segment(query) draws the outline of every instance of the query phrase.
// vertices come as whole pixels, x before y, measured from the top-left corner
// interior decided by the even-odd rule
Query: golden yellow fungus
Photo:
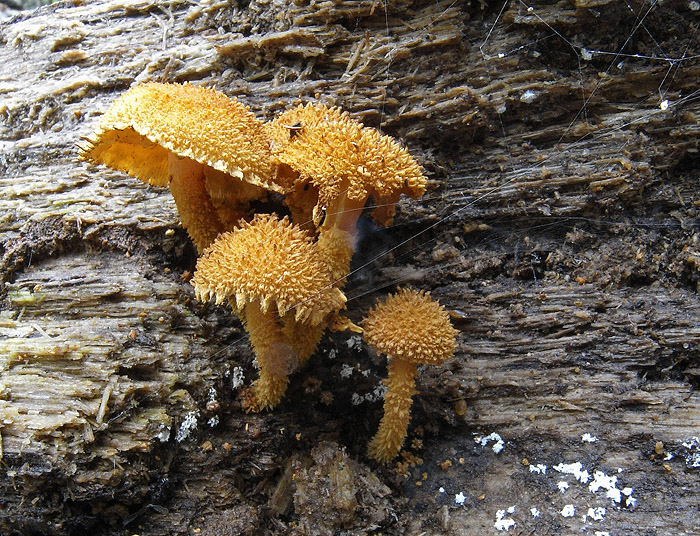
[[[263,125],[245,105],[215,90],[186,84],[147,83],[133,87],[116,100],[103,116],[82,151],[83,158],[127,173],[155,186],[170,186],[184,226],[201,252],[218,234],[227,228],[226,221],[237,220],[246,213],[250,200],[264,198],[269,191],[284,192],[283,188],[273,182],[269,146]],[[218,202],[212,199],[212,192],[225,192]]]
[[[316,103],[299,106],[283,112],[268,125],[273,160],[291,168],[298,175],[293,188],[296,192],[306,186],[316,193],[313,213],[317,224],[324,228],[335,226],[352,233],[355,224],[370,194],[377,204],[374,216],[383,226],[389,223],[393,214],[393,207],[401,193],[416,199],[425,192],[426,180],[420,167],[410,154],[393,139],[359,123],[338,108]]]
[[[249,334],[261,375],[253,386],[259,409],[274,407],[281,399],[286,389],[289,374],[298,366],[304,363],[314,350],[330,318],[338,311],[344,308],[346,299],[343,293],[333,285],[331,268],[318,253],[317,245],[309,234],[291,224],[287,218],[280,220],[274,215],[257,214],[250,223],[243,222],[240,228],[220,235],[199,260],[192,282],[198,299],[203,301],[214,298],[218,304],[227,301],[242,319]]]
[[[440,364],[454,355],[457,331],[451,325],[447,311],[430,297],[428,293],[402,289],[371,309],[367,317],[362,323],[365,341],[378,352],[386,354],[388,358],[388,377],[384,382],[387,388],[384,404],[384,414],[377,433],[369,443],[368,455],[382,462],[388,462],[397,455],[406,436],[409,422],[412,397],[415,393],[415,378],[418,364]]]

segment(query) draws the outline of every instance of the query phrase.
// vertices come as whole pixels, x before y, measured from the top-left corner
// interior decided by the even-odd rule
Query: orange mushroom
[[[200,258],[192,281],[198,299],[204,301],[214,297],[217,303],[228,302],[243,321],[255,353],[259,376],[253,385],[255,400],[248,408],[259,410],[273,407],[279,403],[287,388],[289,374],[297,367],[303,365],[315,349],[330,319],[345,306],[346,298],[340,290],[332,285],[330,265],[319,254],[317,244],[309,234],[289,222],[288,218],[278,219],[275,215],[257,214],[250,223],[242,222],[240,228],[220,235]]]
[[[384,401],[384,414],[376,434],[369,443],[368,454],[381,462],[389,462],[397,455],[407,434],[413,396],[416,392],[415,379],[418,364],[439,364],[454,355],[457,331],[451,325],[447,311],[430,297],[429,293],[402,289],[371,309],[367,317],[362,323],[364,339],[377,351],[388,356],[388,377],[384,382],[387,388]]]
[[[246,214],[251,200],[264,199],[269,191],[283,193],[285,189],[273,181],[269,147],[263,125],[245,105],[215,90],[186,84],[147,83],[133,87],[116,100],[99,121],[95,132],[81,149],[82,157],[95,163],[100,163],[129,174],[156,186],[169,186],[176,203],[181,220],[199,251],[208,246],[217,236]]]
[[[311,217],[322,235],[328,231],[336,234],[330,241],[337,246],[339,240],[344,241],[350,257],[353,251],[356,234],[355,225],[369,197],[373,197],[377,206],[373,212],[374,220],[383,225],[389,224],[393,216],[395,204],[402,193],[416,199],[425,192],[426,180],[420,167],[410,154],[393,139],[352,119],[338,108],[330,108],[322,104],[307,104],[285,111],[267,125],[273,161],[277,163],[282,175],[297,174],[287,200],[296,223]],[[350,260],[346,266],[338,265],[338,272],[347,275]]]

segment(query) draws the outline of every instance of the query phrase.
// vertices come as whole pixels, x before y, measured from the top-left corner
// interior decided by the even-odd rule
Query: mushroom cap
[[[363,338],[377,351],[386,354],[389,359],[399,359],[419,364],[439,364],[453,356],[455,348],[457,331],[451,325],[448,313],[438,302],[431,299],[429,293],[407,289],[401,289],[396,294],[390,295],[383,301],[374,306],[362,323],[364,331]]]
[[[192,280],[197,298],[204,301],[214,296],[218,304],[226,300],[240,314],[248,304],[259,300],[262,311],[266,312],[272,303],[276,304],[280,318],[293,309],[296,321],[305,321],[313,325],[319,324],[331,313],[344,309],[346,299],[343,293],[333,285],[329,267],[322,259],[311,236],[290,222],[286,217],[281,220],[270,214],[257,214],[250,223],[241,222],[241,227],[220,235],[204,253],[197,263],[197,269]]]
[[[244,104],[213,89],[186,84],[145,83],[133,87],[116,100],[101,118],[92,137],[86,140],[89,145],[82,150],[82,157],[96,163],[101,163],[132,175],[153,185],[165,186],[169,183],[168,152],[192,159],[238,179],[281,193],[284,189],[270,181],[272,166],[264,126]]]
[[[364,126],[336,107],[331,107],[318,103],[309,103],[283,112],[267,125],[273,159],[288,166],[298,174],[297,187],[310,182],[318,191],[318,204],[322,207],[329,206],[333,200],[344,194],[352,200],[364,200],[371,194],[379,204],[389,201],[395,203],[402,192],[412,198],[420,197],[425,192],[426,180],[419,165],[408,152],[391,137],[380,134],[376,129]]]

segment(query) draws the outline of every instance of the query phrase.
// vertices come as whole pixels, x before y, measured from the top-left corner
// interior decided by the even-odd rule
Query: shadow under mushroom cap
[[[83,157],[96,163],[102,163],[158,186],[168,186],[169,179],[167,159],[169,153],[188,158],[230,175],[233,180],[243,180],[272,191],[283,193],[284,189],[270,180],[272,173],[268,142],[265,135],[263,123],[257,119],[247,106],[215,90],[188,84],[145,83],[131,88],[112,104],[99,121],[94,134],[86,140],[89,145],[82,150]]]

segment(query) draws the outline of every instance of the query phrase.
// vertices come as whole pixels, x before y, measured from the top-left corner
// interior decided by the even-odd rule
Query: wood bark
[[[700,332],[698,214],[700,46],[694,2],[591,1],[482,4],[445,1],[204,1],[117,0],[55,3],[0,24],[0,247],[2,287],[0,313],[0,531],[4,534],[327,534],[480,534],[504,528],[512,533],[682,534],[697,531],[700,401],[697,393]],[[251,352],[241,325],[227,309],[195,302],[188,279],[197,260],[168,193],[77,159],[76,145],[114,98],[134,83],[151,80],[205,84],[237,97],[264,119],[302,100],[321,99],[402,140],[423,164],[431,186],[423,200],[401,202],[395,224],[387,230],[369,229],[361,241],[348,287],[350,317],[357,321],[375,300],[401,284],[428,290],[450,310],[460,334],[457,356],[442,367],[425,368],[419,376],[409,436],[400,463],[379,467],[365,455],[382,413],[375,392],[386,366],[353,336],[330,334],[307,366],[293,376],[286,399],[275,411],[247,415],[241,408],[237,383],[255,378]]]

